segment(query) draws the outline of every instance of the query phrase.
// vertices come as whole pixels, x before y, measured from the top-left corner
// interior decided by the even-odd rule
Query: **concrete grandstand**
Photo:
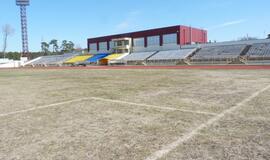
[[[87,40],[89,53],[86,54],[72,53],[62,55],[48,56],[40,57],[27,63],[27,65],[36,66],[58,66],[97,65],[180,65],[244,65],[270,65],[270,39],[239,41],[234,41],[214,43],[207,43],[207,31],[179,25],[170,27],[161,28],[129,33],[93,38]]]
[[[60,66],[64,64],[65,62],[78,55],[78,53],[69,53],[67,54],[59,55],[43,56],[33,60],[30,64],[27,65],[38,66]]]
[[[244,41],[226,42],[211,44],[204,44],[190,45],[182,46],[181,49],[173,50],[160,51],[160,50],[148,52],[135,52],[128,54],[117,54],[113,53],[111,54],[107,53],[97,54],[87,54],[85,55],[77,53],[73,53],[62,55],[48,56],[40,57],[36,59],[31,61],[28,65],[37,66],[51,66],[74,65],[72,66],[81,65],[115,65],[119,64],[124,65],[209,65],[216,64],[231,65],[235,64],[250,65],[270,65],[270,40],[253,40],[251,41]]]

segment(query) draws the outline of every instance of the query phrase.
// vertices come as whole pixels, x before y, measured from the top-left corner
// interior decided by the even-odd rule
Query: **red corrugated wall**
[[[198,29],[186,26],[180,26],[180,43],[181,45],[190,44],[192,42],[195,43],[207,43],[208,39],[207,38],[207,31],[202,29]],[[191,37],[192,37],[192,41],[191,41]]]

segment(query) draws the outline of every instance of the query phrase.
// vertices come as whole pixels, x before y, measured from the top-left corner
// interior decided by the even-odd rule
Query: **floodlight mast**
[[[16,0],[16,5],[19,6],[20,6],[20,10],[21,24],[22,43],[22,55],[20,56],[25,57],[29,57],[28,39],[27,24],[27,14],[26,7],[30,5],[30,4],[29,0]]]

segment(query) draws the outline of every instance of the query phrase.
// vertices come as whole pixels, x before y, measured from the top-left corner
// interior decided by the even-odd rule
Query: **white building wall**
[[[3,60],[0,59],[1,64],[0,62],[0,68],[17,68],[22,66],[23,62],[24,61],[17,61],[11,60],[1,59]]]

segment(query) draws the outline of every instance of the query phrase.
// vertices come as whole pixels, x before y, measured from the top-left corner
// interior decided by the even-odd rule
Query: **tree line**
[[[6,57],[4,58],[16,60],[20,60],[21,56],[21,52],[7,52],[3,53],[5,52],[0,52],[0,59]],[[42,56],[44,56],[44,53],[42,52],[30,52],[29,55],[31,58],[32,59]]]
[[[50,40],[52,41],[46,42],[41,42],[41,50],[44,54],[45,55],[52,55],[66,53],[74,51],[75,50],[74,46],[75,47],[74,43],[71,41],[63,40],[60,46],[58,43],[58,40],[54,39]],[[50,49],[51,47],[51,51]]]
[[[71,41],[63,40],[61,45],[58,45],[58,40],[54,39],[49,42],[41,42],[41,51],[39,52],[30,52],[28,53],[32,60],[33,59],[41,56],[56,55],[60,55],[62,54],[71,52],[76,50],[80,50],[79,48],[77,49],[74,48],[75,44]],[[6,52],[6,45],[8,45],[4,43],[2,52],[1,50],[0,53],[0,58],[6,58],[16,60],[20,60],[21,54],[21,52]]]

